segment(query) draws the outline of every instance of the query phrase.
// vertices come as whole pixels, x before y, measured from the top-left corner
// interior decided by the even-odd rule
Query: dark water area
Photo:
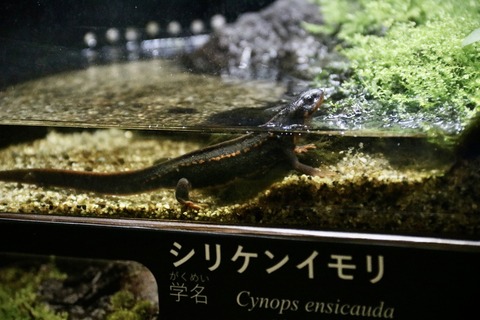
[[[213,16],[219,15],[228,22],[235,20],[241,13],[258,10],[270,4],[272,0],[256,1],[233,1],[229,0],[203,1],[119,1],[115,2],[105,1],[65,1],[49,0],[32,2],[28,1],[8,1],[3,2],[0,11],[0,82],[0,88],[29,79],[68,70],[76,70],[89,66],[89,59],[81,51],[87,47],[84,36],[91,31],[97,36],[98,46],[113,46],[115,50],[117,45],[123,46],[127,41],[126,29],[130,28],[139,31],[139,35],[145,39],[159,37],[168,38],[174,36],[188,36],[193,35],[190,26],[195,19],[205,24],[204,34],[211,31],[210,22]],[[161,29],[153,36],[149,36],[145,29],[149,22],[154,22]],[[173,20],[183,28],[178,34],[173,34],[166,29]],[[107,39],[107,30],[116,30],[119,38],[112,42]]]

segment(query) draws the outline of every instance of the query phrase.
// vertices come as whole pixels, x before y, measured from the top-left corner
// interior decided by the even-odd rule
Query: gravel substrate
[[[247,224],[277,225],[324,229],[429,234],[470,238],[478,236],[480,230],[478,201],[478,161],[473,160],[450,170],[452,159],[438,151],[424,149],[428,144],[415,147],[412,143],[355,139],[344,140],[325,138],[316,142],[318,151],[302,157],[302,161],[318,166],[327,173],[324,178],[299,175],[292,171],[277,170],[267,179],[247,179],[209,190],[193,190],[192,195],[203,208],[197,211],[186,210],[176,202],[173,189],[159,189],[153,192],[128,196],[100,195],[72,190],[14,183],[0,183],[0,211],[5,212],[89,216],[195,220]],[[69,133],[51,132],[43,139],[7,147],[0,152],[1,169],[24,168],[58,168],[104,172],[124,171],[146,167],[161,159],[170,158],[201,147],[204,143],[172,137],[156,137],[133,132],[112,129]]]

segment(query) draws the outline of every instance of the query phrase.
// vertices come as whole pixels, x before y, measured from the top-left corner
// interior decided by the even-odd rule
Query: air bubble
[[[125,32],[125,39],[128,41],[138,41],[140,38],[140,33],[138,29],[133,27],[128,27]]]
[[[196,19],[197,20],[193,20],[190,27],[191,31],[193,34],[197,34],[201,33],[205,31],[205,27],[203,21]]]
[[[118,29],[114,28],[110,28],[106,31],[105,35],[105,39],[106,37],[107,41],[113,44],[113,43],[117,43],[120,39],[120,33]]]
[[[210,23],[213,30],[217,30],[222,28],[226,23],[226,20],[224,16],[219,14],[215,14],[217,15],[212,16]]]
[[[145,30],[148,36],[153,37],[157,37],[160,32],[161,29],[159,24],[158,23],[154,21],[149,21],[151,22],[148,22],[145,28]]]
[[[84,43],[90,48],[92,48],[96,46],[97,44],[97,38],[95,34],[96,33],[91,32],[87,32],[84,36]]]
[[[167,29],[167,30],[170,34],[175,35],[179,34],[182,30],[182,28],[179,22],[175,21],[172,21],[168,24]]]

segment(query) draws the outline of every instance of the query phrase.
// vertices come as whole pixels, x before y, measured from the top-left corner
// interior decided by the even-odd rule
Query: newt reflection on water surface
[[[287,106],[281,109],[271,120],[260,126],[267,131],[250,133],[228,141],[213,145],[143,169],[122,172],[104,173],[42,168],[22,169],[0,171],[0,181],[13,182],[74,189],[105,194],[132,194],[146,192],[165,187],[176,187],[175,196],[179,202],[192,208],[200,208],[189,199],[189,191],[192,186],[196,188],[208,187],[223,184],[237,178],[257,172],[262,172],[280,163],[288,163],[294,169],[301,173],[311,175],[321,175],[319,170],[299,162],[296,154],[311,147],[295,147],[296,134],[289,132],[289,129],[304,128],[314,112],[318,110],[324,99],[324,92],[320,89],[312,89],[303,93],[295,100]]]

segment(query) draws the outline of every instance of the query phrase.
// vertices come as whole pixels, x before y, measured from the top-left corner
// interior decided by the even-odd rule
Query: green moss
[[[474,42],[467,46],[462,46],[462,42],[480,23],[480,5],[479,1],[433,0],[360,0],[356,1],[342,0],[334,1],[318,0],[325,17],[326,27],[315,31],[331,32],[335,30],[337,36],[341,41],[337,48],[350,61],[351,77],[342,84],[343,88],[353,88],[376,100],[386,109],[409,113],[424,112],[432,112],[441,117],[452,118],[452,111],[460,121],[462,126],[476,112],[480,110],[480,78],[477,73],[480,68],[480,43]]]
[[[57,313],[53,311],[44,303],[38,299],[37,292],[41,283],[47,279],[56,279],[65,277],[56,268],[53,264],[46,264],[34,270],[25,270],[15,267],[7,267],[0,269],[0,319],[5,320],[13,319],[17,320],[28,319],[43,319],[54,320],[67,319],[66,313]]]

